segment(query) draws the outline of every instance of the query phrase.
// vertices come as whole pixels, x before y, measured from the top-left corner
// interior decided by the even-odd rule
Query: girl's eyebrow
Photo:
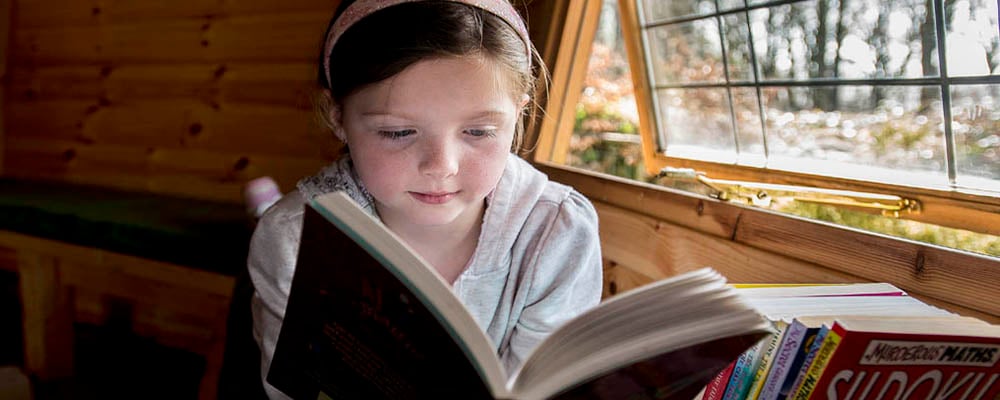
[[[496,118],[500,118],[505,117],[508,113],[503,111],[497,110],[488,110],[472,115],[470,119],[481,119]]]
[[[469,116],[468,119],[481,119],[500,118],[505,117],[509,113],[499,110],[488,110],[476,113]],[[367,111],[360,114],[364,117],[392,117],[409,118],[408,113],[396,113],[378,110],[376,111]]]

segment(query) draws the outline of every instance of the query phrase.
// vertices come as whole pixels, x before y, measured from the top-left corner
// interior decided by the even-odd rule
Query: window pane
[[[738,158],[737,163],[743,165],[762,167],[766,165],[766,155],[763,130],[756,88],[731,88],[738,143]]]
[[[763,80],[776,80],[914,78],[938,75],[938,60],[932,8],[928,9],[931,3],[920,0],[901,0],[889,2],[860,1],[815,0],[750,11],[751,27],[755,41],[754,46]]]
[[[838,87],[763,88],[769,158],[769,167],[825,175],[914,185],[943,187],[947,185],[940,93],[938,87],[896,86],[844,86]],[[834,107],[817,107],[823,104]]]
[[[951,125],[956,144],[956,159],[958,170],[958,185],[970,188],[990,190],[1000,192],[1000,85],[972,85],[968,86],[952,86],[952,120]]]
[[[696,15],[706,15],[714,13],[716,10],[713,0],[677,1],[651,0],[643,0],[643,12],[645,20],[648,23]]]
[[[730,82],[754,82],[752,59],[750,48],[749,30],[745,13],[728,14],[722,17],[723,27],[726,39],[725,46]]]
[[[658,91],[661,124],[667,136],[666,151],[669,156],[700,159],[731,163],[736,161],[735,142],[727,89],[723,88],[702,88],[700,89],[668,89]]]
[[[946,44],[948,75],[955,76],[1000,75],[1000,27],[998,27],[998,9],[996,0],[950,0],[945,2],[945,10],[947,31],[945,35],[947,40]]]
[[[645,179],[638,125],[638,116],[631,77],[619,22],[617,1],[604,0],[592,49],[582,94],[576,108],[575,123],[565,164],[590,170],[632,179]]]
[[[741,8],[746,7],[745,0],[718,0],[719,11],[722,12],[729,10]]]
[[[646,33],[652,57],[655,84],[667,84],[705,82],[725,82],[718,23],[712,18],[673,25],[661,26],[649,29]]]

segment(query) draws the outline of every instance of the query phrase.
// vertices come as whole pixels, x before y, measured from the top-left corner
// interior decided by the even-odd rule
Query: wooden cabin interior
[[[166,2],[131,0],[0,0],[0,225],[0,366],[10,365],[28,377],[32,398],[130,398],[139,391],[152,398],[216,398],[220,386],[234,385],[223,373],[228,344],[233,324],[232,300],[248,290],[240,284],[252,222],[245,209],[242,191],[248,180],[269,175],[285,191],[338,156],[339,146],[317,121],[313,100],[320,40],[337,0],[185,0]],[[588,89],[585,77],[603,12],[617,10],[637,118],[636,153],[648,177],[665,167],[693,168],[714,178],[859,191],[890,192],[920,205],[903,210],[904,218],[976,232],[1000,249],[1000,191],[966,190],[953,185],[964,164],[940,169],[951,178],[951,189],[926,188],[700,160],[675,156],[656,144],[656,133],[670,128],[654,105],[665,101],[658,68],[646,68],[644,58],[655,53],[642,34],[659,26],[640,19],[637,7],[655,8],[652,1],[519,0],[534,42],[552,74],[549,90],[543,93],[545,116],[531,125],[524,157],[555,180],[575,187],[592,201],[599,212],[606,297],[686,271],[710,265],[737,283],[891,282],[927,303],[1000,324],[1000,257],[866,231],[729,201],[717,193],[700,193],[573,166],[568,160],[579,102]],[[999,84],[995,68],[984,77],[953,81],[932,77],[915,77],[917,85]],[[711,22],[767,9],[757,5],[734,12],[709,12]],[[1000,164],[994,156],[984,165],[996,184]],[[1000,144],[986,140],[986,150],[1000,155]],[[852,85],[875,85],[869,78],[857,78]],[[731,85],[752,91],[767,86]],[[942,1],[927,2],[940,14]],[[998,36],[994,1],[993,34]]]

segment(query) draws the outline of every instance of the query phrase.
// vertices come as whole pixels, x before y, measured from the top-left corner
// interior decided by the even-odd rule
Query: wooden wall
[[[228,201],[240,201],[240,187],[246,180],[267,174],[276,178],[283,189],[290,189],[298,178],[314,172],[334,156],[333,142],[315,121],[312,103],[316,61],[322,36],[336,0],[247,0],[233,1],[183,0],[164,2],[141,0],[12,0],[9,57],[4,57],[7,70],[4,111],[6,118],[2,163],[5,176],[61,180]]]

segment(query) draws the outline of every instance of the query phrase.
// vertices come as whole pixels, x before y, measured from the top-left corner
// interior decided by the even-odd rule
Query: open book
[[[691,399],[724,367],[773,330],[770,324],[713,270],[703,269],[643,287],[611,299],[567,322],[539,344],[517,371],[504,371],[495,347],[438,273],[383,225],[356,205],[349,197],[339,192],[317,197],[306,209],[299,254],[283,325],[267,379],[275,387],[296,399],[337,398],[472,398],[534,399],[553,398],[662,398]]]

